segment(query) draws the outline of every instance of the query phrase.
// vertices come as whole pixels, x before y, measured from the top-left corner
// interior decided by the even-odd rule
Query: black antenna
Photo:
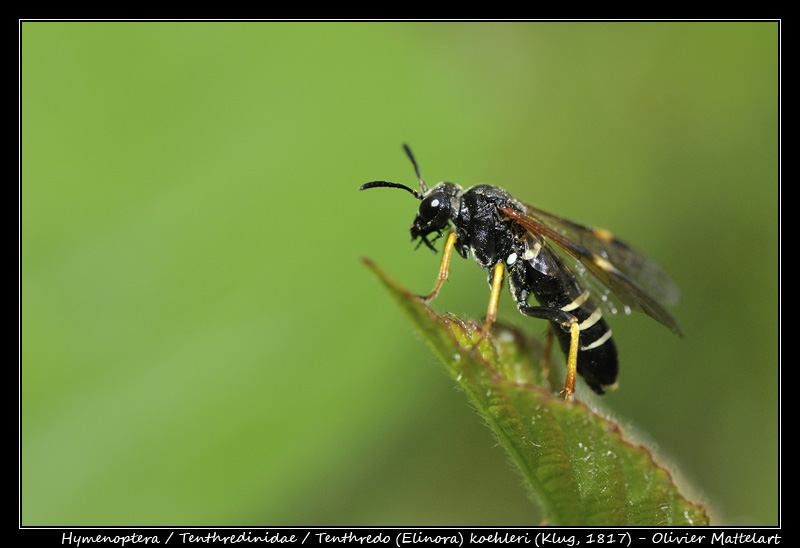
[[[394,188],[399,188],[408,191],[417,199],[422,200],[423,198],[423,193],[426,193],[429,189],[423,180],[417,163],[410,148],[407,144],[403,144],[403,148],[413,165],[422,191],[420,192],[402,184],[384,181],[375,181],[367,183],[361,186],[358,190],[363,190],[371,188],[383,187]]]
[[[411,193],[416,199],[422,200],[422,194],[418,191],[402,184],[384,181],[374,181],[365,184],[360,187],[359,190],[365,190],[365,189],[381,187],[398,188],[403,189]]]
[[[407,144],[403,144],[403,148],[413,165],[418,179],[418,181],[423,193],[427,193],[428,188],[423,179],[421,175],[420,170],[416,161],[410,148]]]

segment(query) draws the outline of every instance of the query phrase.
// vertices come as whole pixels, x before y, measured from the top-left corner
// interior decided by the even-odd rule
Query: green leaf
[[[679,492],[670,474],[654,460],[651,452],[643,446],[627,439],[617,425],[574,398],[568,402],[553,393],[550,380],[543,375],[540,366],[542,344],[513,329],[495,324],[488,335],[481,341],[481,325],[450,315],[439,315],[368,259],[364,259],[434,351],[508,452],[527,482],[532,498],[540,504],[550,525],[616,526],[708,525],[709,519],[705,507],[690,502]]]

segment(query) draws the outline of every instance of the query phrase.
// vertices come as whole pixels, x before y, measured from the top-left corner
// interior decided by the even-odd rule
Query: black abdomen
[[[511,255],[512,261],[507,260],[510,289],[521,313],[526,315],[549,320],[563,352],[568,354],[570,343],[570,333],[565,328],[565,321],[569,321],[571,315],[577,319],[580,332],[577,362],[577,371],[596,394],[603,394],[605,389],[616,382],[618,371],[617,349],[609,326],[602,316],[602,311],[589,296],[589,292],[582,289],[577,280],[556,255],[546,248],[528,242],[527,246],[519,251],[523,260],[519,260],[516,253]],[[531,295],[541,306],[530,306],[527,302]]]
[[[618,371],[617,349],[611,334],[611,329],[607,323],[602,317],[602,312],[590,298],[584,304],[575,309],[567,312],[572,314],[578,319],[580,332],[579,349],[577,360],[577,371],[584,379],[587,384],[598,394],[604,394],[605,388],[616,383]],[[563,352],[568,353],[571,335],[555,322],[551,322]]]

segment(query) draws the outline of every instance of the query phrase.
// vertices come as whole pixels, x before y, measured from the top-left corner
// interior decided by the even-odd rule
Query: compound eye
[[[449,212],[449,203],[443,198],[433,195],[423,200],[419,209],[419,214],[422,220],[429,223],[432,221],[446,219]]]

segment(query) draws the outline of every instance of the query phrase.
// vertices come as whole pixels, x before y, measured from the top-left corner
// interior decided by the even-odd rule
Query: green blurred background
[[[779,517],[779,126],[779,23],[641,23],[415,23],[25,22],[21,24],[21,517],[22,525],[526,525],[541,520],[505,454],[359,257],[368,255],[414,291],[430,291],[440,259],[410,244],[408,230],[418,203],[399,190],[356,191],[363,182],[380,179],[417,184],[401,143],[412,145],[427,181],[500,184],[521,199],[575,220],[608,228],[660,262],[682,287],[682,301],[674,311],[686,335],[682,340],[642,314],[612,320],[621,355],[620,389],[601,400],[610,415],[644,438],[675,475],[691,485],[690,497],[710,505],[717,524],[777,525]],[[486,274],[471,261],[456,260],[435,309],[481,318],[487,303]],[[500,318],[520,323],[519,315],[504,291]],[[522,318],[520,325],[542,334],[544,323]]]

